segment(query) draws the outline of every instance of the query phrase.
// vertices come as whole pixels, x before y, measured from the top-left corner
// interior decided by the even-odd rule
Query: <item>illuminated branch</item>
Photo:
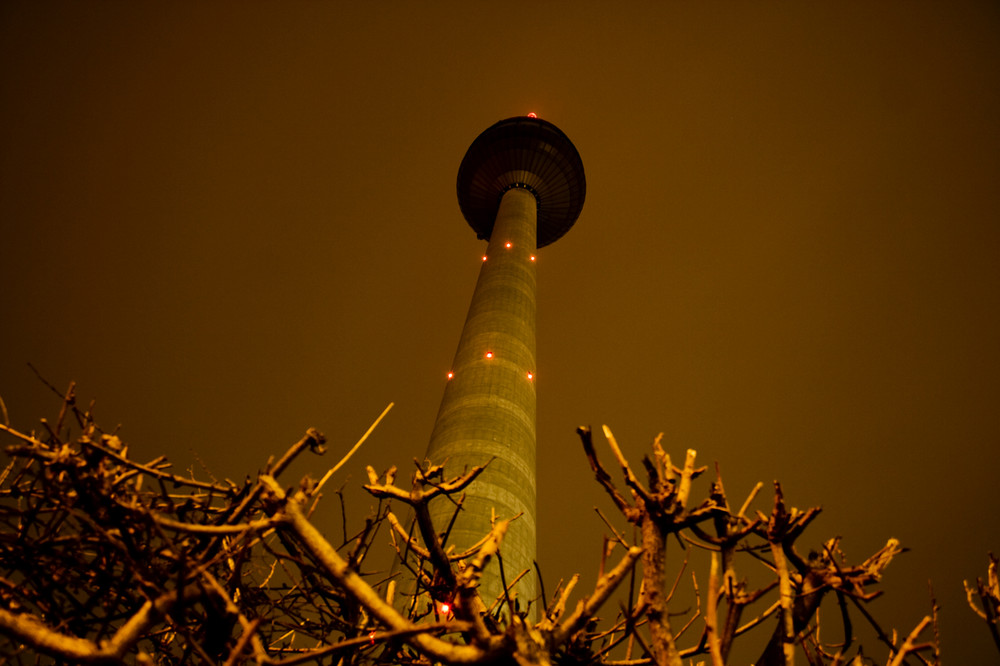
[[[915,642],[919,636],[932,620],[931,616],[925,616],[921,621],[911,632],[907,637],[897,653],[889,664],[889,666],[901,666],[904,662],[905,657],[909,654],[924,650],[932,649],[934,645],[929,643],[917,644]]]
[[[350,450],[342,457],[340,461],[329,470],[325,474],[312,490],[312,494],[318,494],[325,484],[353,455],[367,439],[381,421],[393,407],[394,403],[390,402],[380,415],[376,419],[362,436]]]
[[[480,475],[486,466],[476,466],[464,474],[426,489],[415,484],[411,491],[405,491],[393,485],[395,467],[387,471],[385,483],[379,483],[379,477],[371,466],[367,467],[369,483],[363,487],[375,497],[395,499],[405,503],[412,507],[426,547],[428,556],[437,574],[448,589],[454,590],[457,584],[455,574],[431,520],[428,504],[430,500],[440,495],[447,495],[462,491]],[[426,476],[418,467],[418,475],[416,480],[425,480]]]
[[[559,624],[553,632],[553,641],[557,644],[564,642],[577,631],[592,617],[629,573],[636,562],[642,554],[642,548],[634,547],[629,549],[615,568],[599,579],[592,594],[586,599],[579,602],[571,615]]]
[[[370,613],[394,631],[408,631],[416,628],[386,602],[357,575],[305,517],[298,502],[294,499],[286,498],[285,493],[272,477],[263,474],[261,481],[280,505],[282,511],[288,518],[288,525],[296,533],[302,544],[329,575]],[[493,655],[476,646],[455,644],[424,633],[412,633],[407,636],[406,641],[431,658],[454,664],[471,664],[484,662]]]
[[[634,522],[632,516],[636,511],[620,493],[614,485],[609,474],[603,467],[597,457],[593,446],[591,430],[588,426],[579,426],[576,431],[582,441],[585,454],[598,481],[606,491],[620,511],[630,520]]]
[[[528,604],[548,604],[539,622],[527,611],[495,616],[479,596],[480,575],[490,559],[499,556],[509,520],[497,520],[477,544],[458,554],[442,547],[450,526],[432,524],[427,506],[431,500],[462,505],[462,494],[482,471],[481,466],[447,479],[441,466],[418,462],[411,489],[397,488],[395,467],[381,478],[369,467],[368,491],[380,504],[350,539],[342,495],[343,541],[336,549],[309,519],[320,498],[319,490],[358,448],[368,433],[317,483],[303,478],[296,491],[284,491],[275,479],[303,450],[323,451],[325,438],[311,428],[257,479],[241,485],[202,481],[170,473],[163,457],[141,464],[128,459],[128,446],[116,436],[102,434],[89,414],[76,410],[73,387],[62,396],[60,416],[40,434],[24,435],[4,423],[0,435],[13,438],[11,463],[0,471],[0,569],[0,661],[40,654],[59,662],[120,664],[255,663],[274,666],[341,659],[343,666],[424,666],[430,662],[477,665],[561,666],[679,666],[695,656],[715,666],[726,664],[734,641],[773,618],[779,621],[758,666],[788,666],[797,654],[841,664],[852,634],[851,614],[860,612],[888,647],[892,665],[937,647],[936,635],[921,643],[927,620],[902,640],[882,630],[866,608],[887,565],[904,549],[894,539],[859,564],[850,566],[835,538],[804,559],[795,546],[820,510],[791,508],[777,483],[770,513],[750,510],[762,484],[758,483],[735,513],[727,498],[718,466],[707,496],[698,500],[696,451],[688,450],[680,467],[674,466],[659,435],[641,464],[647,476],[641,481],[608,427],[603,429],[628,490],[619,491],[596,455],[589,428],[578,429],[585,455],[600,486],[641,539],[641,547],[628,547],[636,539],[598,511],[612,536],[601,545],[596,584],[582,599],[576,574],[560,580],[552,599],[529,599]],[[1000,598],[996,558],[992,557],[987,579],[965,587],[970,604],[995,635]],[[693,607],[678,613],[675,592],[686,576],[693,546],[711,551],[707,586],[700,589],[692,571]],[[816,608],[828,592],[836,594],[847,643],[835,646],[821,644]],[[403,568],[387,573],[361,571],[381,526],[386,526]],[[601,627],[598,612],[624,580],[631,578],[619,616]],[[742,562],[762,562],[774,573],[752,590],[738,572]],[[412,506],[422,539],[407,531],[384,499]],[[671,534],[684,546],[683,560],[667,561],[666,543]],[[746,620],[743,613],[777,588],[778,600]],[[75,415],[82,433],[70,442],[66,420]],[[612,567],[611,555],[621,544],[625,552]]]
[[[975,590],[971,587],[967,581],[963,581],[968,603],[973,612],[985,621],[998,651],[1000,651],[1000,576],[997,571],[1000,566],[1000,558],[990,553],[986,582],[981,578],[977,578]],[[981,607],[977,607],[973,597],[974,593],[978,595]]]
[[[101,664],[118,662],[135,643],[142,638],[144,633],[170,610],[180,599],[187,602],[202,595],[199,586],[191,585],[184,589],[181,594],[170,592],[164,594],[154,601],[148,601],[126,622],[117,630],[110,640],[98,645],[91,641],[56,631],[47,626],[36,617],[26,614],[15,614],[0,608],[0,629],[23,642],[51,656],[83,663]]]

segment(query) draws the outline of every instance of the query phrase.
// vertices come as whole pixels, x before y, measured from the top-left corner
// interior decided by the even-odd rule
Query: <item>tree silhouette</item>
[[[280,457],[244,483],[206,481],[172,471],[168,460],[134,461],[124,441],[99,427],[89,409],[79,409],[71,384],[55,422],[29,434],[1,424],[10,458],[0,477],[0,634],[0,655],[9,663],[58,662],[164,664],[431,664],[602,664],[621,666],[730,663],[733,645],[749,632],[773,632],[757,664],[870,664],[853,640],[857,616],[874,626],[889,664],[937,662],[936,609],[904,638],[880,628],[866,608],[886,567],[903,549],[894,539],[859,564],[850,565],[835,538],[804,557],[795,547],[820,510],[790,508],[777,482],[769,513],[750,509],[764,484],[758,484],[739,506],[730,503],[717,469],[702,500],[694,495],[707,470],[689,449],[681,466],[674,465],[659,436],[642,462],[645,480],[639,480],[608,427],[602,430],[624,480],[620,489],[598,458],[590,428],[578,428],[584,453],[600,485],[638,536],[632,542],[608,518],[595,588],[580,596],[575,575],[546,594],[540,571],[502,572],[506,593],[499,599],[481,599],[477,584],[487,562],[502,558],[504,534],[512,517],[497,516],[490,533],[468,551],[456,553],[447,544],[448,527],[431,524],[430,502],[452,502],[460,512],[463,492],[484,468],[454,471],[419,460],[405,486],[398,485],[395,467],[381,474],[369,467],[366,489],[379,502],[351,535],[346,516],[340,543],[332,543],[310,521],[326,483],[367,437],[367,433],[322,479],[278,482],[287,465],[304,452],[324,453],[325,437],[311,428]],[[669,539],[708,553],[709,571],[692,577],[694,607],[681,614],[671,608],[688,561],[670,562],[665,549]],[[821,641],[818,609],[823,598],[835,596],[845,640],[834,646]],[[978,582],[983,616],[996,632],[996,558],[987,584]],[[397,565],[395,574],[370,566],[372,548],[388,541]],[[537,599],[517,599],[515,581],[526,575],[539,575],[541,594]],[[752,588],[741,572],[744,564],[773,572],[765,585]],[[414,517],[411,529],[400,518],[399,509]]]

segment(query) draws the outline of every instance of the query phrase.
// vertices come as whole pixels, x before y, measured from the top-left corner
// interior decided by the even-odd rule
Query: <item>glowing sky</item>
[[[572,431],[579,423],[608,424],[636,462],[660,430],[676,458],[690,446],[707,465],[719,460],[730,495],[740,502],[755,482],[780,479],[792,504],[825,506],[802,546],[840,534],[849,557],[860,561],[892,535],[913,549],[887,570],[886,596],[872,608],[887,626],[908,632],[928,610],[928,577],[939,598],[945,655],[953,663],[972,663],[992,647],[986,630],[966,607],[960,581],[985,575],[987,551],[1000,552],[997,474],[1000,464],[1000,10],[996,3],[680,4],[676,5],[397,3],[4,3],[0,8],[0,391],[13,423],[27,429],[59,408],[26,365],[29,361],[60,388],[74,380],[105,424],[120,423],[132,455],[146,460],[162,453],[190,465],[193,450],[216,475],[242,480],[314,425],[345,451],[391,400],[396,406],[340,480],[357,485],[365,464],[408,466],[425,448],[485,246],[463,222],[455,197],[455,175],[465,150],[479,132],[501,118],[532,112],[557,124],[578,147],[587,172],[588,198],[575,228],[538,254],[539,523],[542,570],[554,580],[578,570],[594,576],[603,528],[590,506],[605,505]],[[334,459],[300,461],[290,474],[321,476]]]

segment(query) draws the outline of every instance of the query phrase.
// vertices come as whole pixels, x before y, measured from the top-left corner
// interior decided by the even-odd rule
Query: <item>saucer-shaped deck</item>
[[[459,170],[457,184],[459,204],[464,217],[480,238],[489,240],[502,194],[516,186],[530,190],[537,198],[537,247],[548,245],[564,235],[575,222],[582,209],[586,192],[584,169],[578,151],[562,131],[550,122],[534,117],[515,117],[498,122],[480,134],[467,151]]]

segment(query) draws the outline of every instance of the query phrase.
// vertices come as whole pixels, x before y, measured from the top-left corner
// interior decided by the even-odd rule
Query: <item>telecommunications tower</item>
[[[458,171],[457,190],[460,211],[479,238],[489,241],[427,451],[427,458],[439,465],[446,461],[449,475],[491,461],[486,470],[466,489],[466,498],[446,541],[461,553],[490,532],[492,515],[501,520],[521,515],[512,522],[501,547],[504,577],[509,587],[521,571],[528,570],[513,589],[523,606],[537,596],[537,580],[533,564],[536,556],[536,396],[535,333],[536,318],[536,251],[563,236],[578,218],[584,202],[586,186],[582,161],[574,145],[558,127],[533,115],[504,119],[479,134],[468,150]],[[487,604],[502,593],[499,568],[494,560],[482,577],[481,594]],[[439,500],[432,505],[434,524],[443,532],[454,514],[454,505]]]

